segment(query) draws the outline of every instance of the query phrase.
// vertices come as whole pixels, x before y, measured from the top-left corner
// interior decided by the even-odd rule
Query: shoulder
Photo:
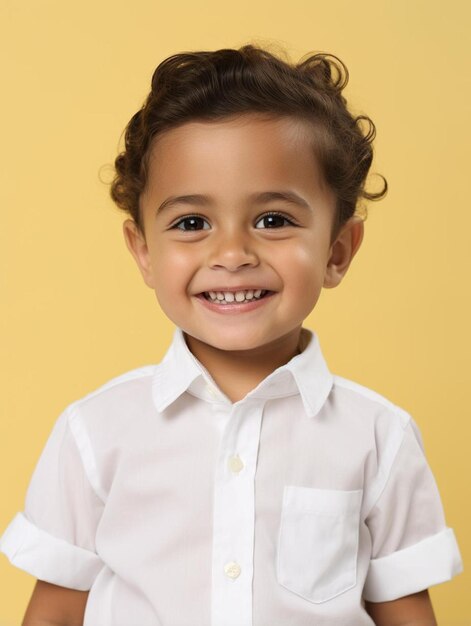
[[[137,407],[151,401],[152,395],[152,383],[157,365],[147,365],[130,370],[112,378],[80,398],[72,402],[66,409],[69,414],[83,413],[88,414],[108,412],[111,407],[114,413],[124,409],[126,411],[130,406]]]
[[[395,423],[403,429],[405,429],[412,419],[410,415],[406,410],[383,395],[359,383],[337,375],[333,375],[333,385],[332,389],[335,399],[340,406],[348,406],[350,411],[354,411],[364,418],[368,416],[388,416],[391,421]]]
[[[123,452],[130,449],[139,441],[145,442],[153,433],[155,410],[152,393],[152,385],[156,365],[150,365],[133,369],[114,377],[67,406],[62,415],[71,437],[75,442],[90,481],[96,493],[100,495],[101,499],[105,498],[109,484],[107,478],[112,476]]]
[[[384,489],[398,458],[399,451],[403,449],[405,456],[401,458],[401,463],[407,458],[414,464],[414,459],[423,458],[424,446],[421,431],[411,414],[388,398],[372,389],[351,380],[335,375],[332,388],[333,404],[337,406],[342,416],[345,416],[344,422],[352,422],[351,437],[352,441],[358,441],[359,432],[364,443],[365,461],[364,475],[365,479],[365,511],[370,511]]]
[[[423,446],[421,435],[418,427],[410,413],[387,397],[370,388],[359,383],[334,374],[330,401],[336,416],[341,416],[342,424],[346,424],[355,433],[362,432],[365,438],[376,451],[376,455],[392,460],[408,433],[413,434]]]

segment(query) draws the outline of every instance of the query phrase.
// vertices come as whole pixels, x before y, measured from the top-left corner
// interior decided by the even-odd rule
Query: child
[[[173,342],[161,363],[129,371],[69,405],[57,419],[28,487],[24,513],[18,513],[2,536],[1,549],[13,563],[38,579],[22,625],[57,624],[65,626],[341,626],[436,624],[427,589],[463,571],[454,531],[446,525],[439,492],[424,453],[420,431],[410,414],[375,392],[329,372],[316,334],[301,325],[316,304],[322,289],[339,285],[362,241],[364,224],[355,211],[359,198],[379,199],[387,190],[369,194],[363,186],[372,161],[373,122],[349,113],[342,91],[349,77],[343,64],[331,55],[317,54],[295,65],[251,44],[239,49],[177,54],[163,61],[154,74],[151,93],[127,126],[124,152],[118,156],[111,197],[131,216],[124,223],[124,238],[148,287],[154,290],[161,308],[176,326]]]

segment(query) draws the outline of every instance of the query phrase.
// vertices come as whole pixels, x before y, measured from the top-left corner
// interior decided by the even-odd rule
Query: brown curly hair
[[[184,52],[170,56],[160,63],[153,74],[150,93],[141,109],[133,115],[125,130],[125,148],[115,159],[115,173],[110,192],[115,203],[132,217],[143,233],[139,204],[140,196],[146,185],[149,155],[154,139],[167,131],[190,121],[216,121],[249,113],[262,113],[274,117],[287,116],[309,122],[313,132],[312,146],[326,181],[337,197],[336,217],[331,231],[334,239],[340,228],[354,213],[360,199],[375,200],[383,198],[387,191],[387,180],[382,176],[383,188],[375,193],[366,192],[364,184],[373,159],[372,142],[377,132],[371,119],[365,115],[353,116],[347,108],[347,101],[341,94],[348,81],[348,70],[341,60],[332,54],[320,53],[311,55],[295,64],[285,60],[258,46],[247,44],[238,49],[221,49],[214,51]]]

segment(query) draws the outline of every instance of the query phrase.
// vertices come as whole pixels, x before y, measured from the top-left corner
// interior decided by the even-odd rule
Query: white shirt
[[[43,580],[66,587],[90,591],[83,626],[372,626],[362,600],[389,601],[448,580],[464,569],[453,530],[446,525],[439,492],[424,453],[420,431],[409,414],[380,395],[356,383],[331,374],[322,355],[317,335],[303,328],[304,351],[263,381],[243,399],[232,404],[189,350],[179,328],[162,363],[129,371],[68,406],[57,419],[28,487],[24,511],[16,515],[1,537],[0,548],[14,565]]]

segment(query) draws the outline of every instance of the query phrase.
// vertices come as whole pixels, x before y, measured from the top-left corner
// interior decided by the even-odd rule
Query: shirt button
[[[228,466],[231,472],[237,474],[244,468],[244,464],[240,458],[238,454],[237,455],[231,456],[228,461]]]
[[[236,579],[240,574],[241,573],[241,569],[239,565],[235,562],[230,562],[225,565],[224,570],[227,576],[232,579]]]

